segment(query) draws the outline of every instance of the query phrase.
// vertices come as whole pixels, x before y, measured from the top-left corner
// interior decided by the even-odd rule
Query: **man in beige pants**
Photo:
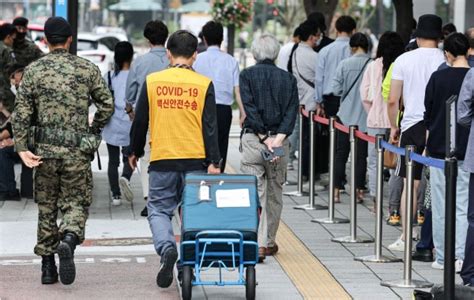
[[[282,185],[284,181],[289,151],[289,143],[286,138],[292,133],[295,123],[299,102],[296,78],[291,74],[278,68],[274,62],[279,52],[279,44],[275,37],[265,34],[253,41],[251,51],[258,64],[241,72],[240,77],[241,96],[246,115],[242,132],[242,149],[241,172],[248,174],[252,174],[257,177],[260,202],[262,210],[258,232],[259,256],[259,262],[263,262],[266,255],[273,255],[279,250],[275,242],[282,209]]]

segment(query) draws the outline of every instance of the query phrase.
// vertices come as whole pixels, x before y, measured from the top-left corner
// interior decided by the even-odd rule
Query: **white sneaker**
[[[399,237],[396,241],[388,246],[389,249],[393,251],[395,251],[404,252],[405,246],[405,242]]]
[[[119,196],[113,196],[112,201],[112,205],[115,206],[120,206],[121,204],[121,197]]]
[[[435,260],[432,264],[431,267],[434,269],[442,270],[444,269],[444,265],[439,263]]]
[[[456,273],[460,273],[463,265],[463,260],[459,259],[458,258],[455,262],[455,271]]]
[[[124,177],[120,177],[119,179],[119,183],[122,193],[127,201],[131,202],[133,200],[134,196],[130,186],[130,182]]]

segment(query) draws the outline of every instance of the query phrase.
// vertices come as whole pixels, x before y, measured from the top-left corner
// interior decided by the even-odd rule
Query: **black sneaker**
[[[417,248],[415,252],[412,255],[412,259],[417,261],[428,262],[433,262],[434,260],[433,253],[431,249],[419,249]]]
[[[147,206],[145,206],[141,212],[140,215],[143,217],[147,217],[148,215]]]
[[[75,279],[76,273],[74,261],[74,252],[75,248],[78,243],[78,239],[74,233],[66,233],[63,239],[57,249],[57,251],[59,258],[59,274],[60,280],[64,285],[68,285],[73,283]]]
[[[169,248],[164,254],[161,259],[161,264],[160,269],[157,275],[156,281],[158,286],[162,288],[167,288],[172,284],[173,280],[173,272],[174,266],[178,258],[178,251],[174,248]]]

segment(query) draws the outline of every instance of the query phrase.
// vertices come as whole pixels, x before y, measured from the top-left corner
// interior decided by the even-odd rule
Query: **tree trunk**
[[[235,41],[235,25],[233,24],[231,24],[227,26],[228,32],[228,41],[227,50],[228,54],[232,55],[232,56],[234,55]]]
[[[396,14],[396,30],[401,36],[406,45],[409,41],[412,33],[413,17],[413,0],[392,0],[395,8]]]
[[[376,21],[377,27],[374,34],[378,35],[384,33],[385,23],[384,7],[383,0],[377,0],[376,4],[377,14],[377,23]]]
[[[323,14],[324,14],[326,20],[326,24],[329,30],[333,16],[339,1],[337,0],[303,0],[304,2],[304,7],[307,15],[313,12],[319,12]]]

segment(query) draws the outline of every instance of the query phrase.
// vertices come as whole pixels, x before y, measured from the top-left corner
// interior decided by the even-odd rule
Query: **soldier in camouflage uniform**
[[[15,98],[14,94],[10,91],[10,77],[9,71],[15,63],[14,55],[11,48],[16,34],[16,27],[7,23],[0,26],[0,108],[2,112],[6,108],[6,114],[1,113],[3,117],[7,116],[12,112]],[[21,200],[19,191],[16,188],[14,165],[14,146],[2,140],[0,148],[0,201],[9,200]],[[2,122],[0,131],[9,132],[10,124]],[[7,136],[2,137],[6,138]]]
[[[73,37],[71,27],[64,18],[54,17],[48,19],[45,25],[45,33],[50,51],[48,55],[34,62],[25,69],[22,83],[18,91],[15,106],[15,114],[12,121],[17,151],[26,166],[36,168],[35,177],[35,199],[37,200],[39,213],[38,221],[37,244],[33,251],[43,258],[42,271],[42,284],[57,283],[58,276],[53,254],[57,251],[59,258],[59,278],[63,284],[71,284],[75,278],[74,251],[76,246],[84,241],[84,231],[89,208],[92,201],[92,176],[90,162],[93,155],[100,143],[100,132],[113,113],[113,98],[101,75],[99,68],[87,60],[67,53]],[[97,108],[91,127],[88,121],[89,98]],[[58,228],[56,221],[59,210],[62,214],[62,220]]]
[[[10,113],[11,111],[12,113],[15,96],[10,90],[10,86],[9,71],[12,66],[16,63],[14,54],[12,48],[14,40],[16,36],[16,28],[12,24],[6,23],[0,26],[0,100]]]
[[[25,66],[45,55],[38,47],[35,43],[26,38],[28,22],[29,22],[27,18],[22,17],[18,17],[13,20],[13,25],[16,26],[17,32],[16,38],[13,45],[13,48],[17,62],[22,65]]]

